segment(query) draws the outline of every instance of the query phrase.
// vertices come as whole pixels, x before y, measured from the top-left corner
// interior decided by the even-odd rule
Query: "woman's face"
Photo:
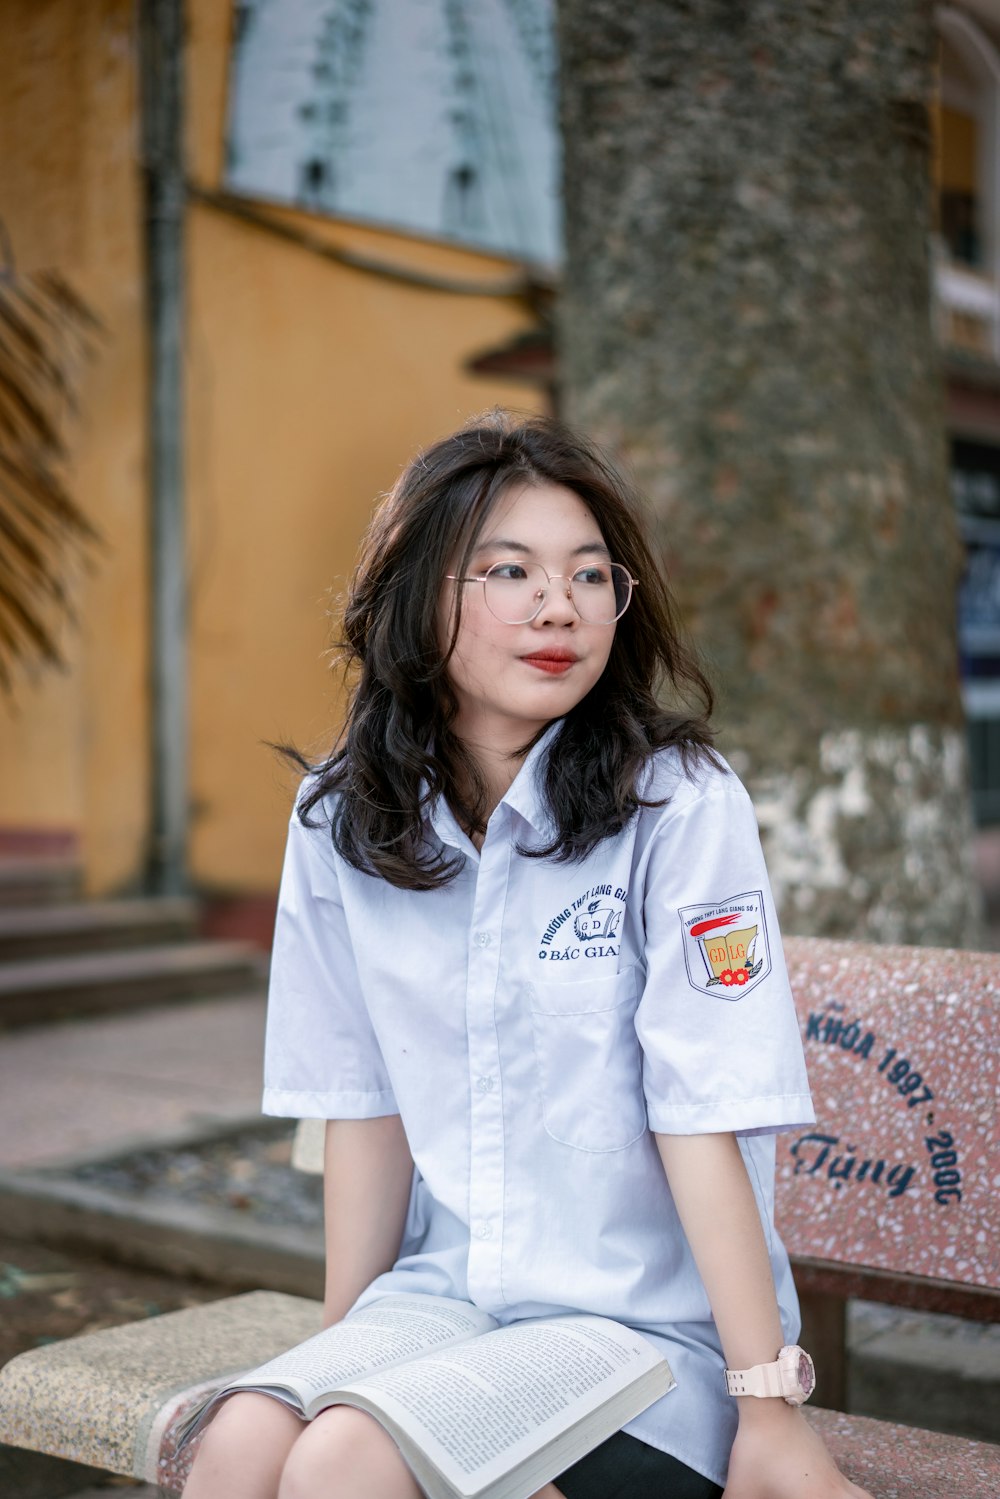
[[[459,705],[454,730],[466,743],[510,751],[520,748],[546,724],[570,711],[598,681],[608,661],[615,633],[615,623],[592,624],[582,620],[566,591],[566,581],[590,563],[612,562],[598,524],[577,493],[557,483],[515,484],[499,499],[480,536],[464,577],[480,577],[498,561],[540,565],[555,581],[548,587],[543,605],[534,619],[521,625],[503,622],[487,607],[483,583],[445,581],[442,591],[439,624],[443,649],[449,640],[457,591],[463,589],[461,626],[447,672]]]

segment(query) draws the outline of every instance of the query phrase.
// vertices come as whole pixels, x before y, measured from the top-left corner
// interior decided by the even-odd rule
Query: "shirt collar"
[[[549,751],[563,721],[558,718],[548,726],[525,758],[508,790],[502,798],[500,805],[506,805],[523,817],[543,839],[551,839],[556,830],[556,823],[547,804],[544,788],[544,777]],[[439,793],[429,803],[427,813],[431,827],[441,841],[463,852],[479,856],[475,846],[458,823],[445,797]]]
[[[544,782],[550,749],[563,723],[559,718],[549,725],[526,757],[501,803],[507,805],[517,812],[544,838],[552,838],[557,828],[545,795]]]

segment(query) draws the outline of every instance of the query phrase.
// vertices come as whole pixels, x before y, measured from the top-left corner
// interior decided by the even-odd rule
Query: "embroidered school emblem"
[[[717,902],[684,907],[677,912],[684,930],[684,955],[689,981],[695,989],[734,1001],[741,998],[770,973],[771,961],[761,891],[751,891]]]
[[[624,911],[601,903],[599,898],[587,904],[586,910],[577,914],[573,922],[574,931],[578,939],[582,941],[597,939],[617,939]]]
[[[627,889],[607,883],[593,886],[580,894],[553,916],[539,937],[537,955],[539,960],[555,962],[619,957],[621,939],[620,932],[628,894]]]

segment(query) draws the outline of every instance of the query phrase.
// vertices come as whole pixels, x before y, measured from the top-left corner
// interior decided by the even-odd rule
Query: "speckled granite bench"
[[[845,1306],[852,1297],[989,1322],[1000,1321],[1000,1212],[997,1099],[1000,1016],[1000,955],[924,948],[887,947],[810,939],[787,939],[784,946],[801,1025],[817,1117],[815,1127],[777,1137],[776,1218],[792,1259],[803,1311],[803,1342],[817,1358],[819,1403],[841,1410],[846,1389]]]
[[[802,1335],[821,1365],[837,1358],[839,1314],[847,1296],[860,1296],[991,1320],[998,1318],[998,1209],[989,1181],[996,1169],[997,1047],[1000,956],[801,940],[786,943],[817,1107],[817,1126],[778,1139],[777,1205],[781,1230],[794,1256],[809,1330]],[[320,1303],[277,1293],[257,1292],[30,1350],[0,1370],[0,1440],[159,1484],[165,1494],[181,1491],[191,1452],[178,1459],[172,1435],[179,1420],[204,1389],[308,1336],[320,1323]],[[848,1475],[882,1499],[999,1499],[1000,1447],[815,1408],[809,1414]],[[294,1158],[301,1169],[319,1168],[322,1125],[301,1128]]]
[[[259,1291],[73,1338],[19,1355],[0,1371],[0,1440],[159,1485],[169,1493],[181,1490],[193,1453],[177,1458],[172,1433],[177,1423],[205,1389],[263,1361],[321,1328],[321,1303],[276,1292]]]

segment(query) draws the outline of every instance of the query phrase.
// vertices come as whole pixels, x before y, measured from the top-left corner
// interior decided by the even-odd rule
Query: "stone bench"
[[[878,946],[810,939],[787,939],[785,951],[803,1035],[818,1123],[813,1128],[777,1137],[776,1220],[791,1255],[803,1310],[803,1342],[817,1358],[819,1403],[841,1410],[846,1390],[845,1311],[848,1297],[991,1322],[1000,1321],[1000,1194],[996,1192],[998,1047],[1000,1024],[1000,955],[933,949]]]
[[[798,939],[786,944],[817,1108],[817,1126],[778,1138],[777,1214],[802,1289],[807,1328],[802,1337],[836,1396],[845,1298],[861,1296],[984,1319],[997,1317],[999,1238],[989,1162],[995,1162],[997,996],[1000,991],[1000,956]],[[191,1453],[178,1460],[171,1433],[204,1389],[306,1337],[320,1326],[320,1303],[274,1292],[255,1292],[28,1351],[0,1370],[0,1441],[144,1479],[171,1493],[181,1490]],[[1000,1491],[1000,1447],[807,1406],[844,1471],[879,1499],[996,1499]],[[300,1128],[295,1163],[316,1170],[323,1125]]]

